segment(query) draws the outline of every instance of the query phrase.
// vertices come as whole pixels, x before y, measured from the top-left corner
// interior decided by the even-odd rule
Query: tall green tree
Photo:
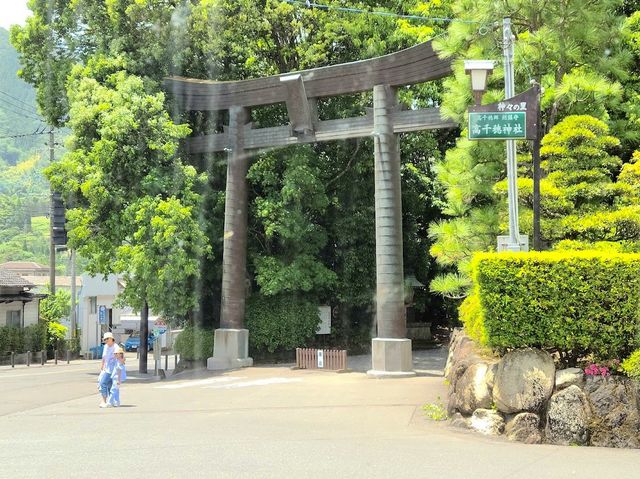
[[[164,109],[164,95],[147,91],[142,79],[119,69],[118,63],[99,59],[85,67],[76,66],[70,78],[70,152],[47,169],[53,187],[64,194],[75,207],[68,211],[69,230],[69,246],[88,260],[86,270],[95,274],[121,273],[128,279],[122,300],[140,310],[146,301],[154,311],[169,314],[184,314],[196,306],[195,282],[199,274],[199,258],[207,253],[208,246],[198,222],[199,196],[196,191],[200,179],[192,166],[185,166],[176,154],[179,140],[188,134],[188,126],[174,124]]]
[[[142,266],[143,251],[155,259],[174,250],[155,248],[157,237],[143,224],[158,215],[157,195],[164,199],[167,189],[145,190],[146,167],[159,160],[142,135],[158,135],[158,129],[146,128],[153,120],[140,109],[129,106],[125,89],[155,97],[166,74],[218,80],[238,80],[358,60],[398,50],[442,33],[442,22],[416,22],[375,14],[397,12],[439,17],[450,15],[449,2],[416,0],[353,5],[373,14],[351,13],[272,0],[253,2],[245,0],[109,0],[57,0],[51,4],[38,0],[30,3],[35,14],[25,27],[12,30],[12,40],[24,58],[23,78],[38,86],[40,106],[53,124],[69,123],[74,132],[70,155],[51,171],[54,183],[67,186],[65,191],[77,201],[76,209],[68,215],[73,227],[71,239],[89,259],[89,269],[98,272],[131,270],[130,282],[144,281],[159,267],[153,263]],[[375,289],[373,170],[373,143],[368,139],[295,149],[285,149],[257,155],[250,170],[251,201],[249,279],[258,295],[296,294],[304,303],[317,305],[320,300],[339,305],[346,325],[361,321],[369,328]],[[434,271],[426,252],[429,242],[422,237],[429,223],[438,213],[434,205],[433,166],[449,140],[447,136],[425,133],[408,135],[403,143],[405,202],[405,264],[425,283]],[[203,275],[199,281],[202,311],[207,322],[216,321],[216,291],[219,287],[225,175],[225,158],[220,155],[180,157],[209,179],[201,191],[180,172],[171,190],[182,204],[200,212],[202,225],[214,253],[202,262]],[[221,130],[228,121],[225,114],[198,112],[182,114],[168,92],[163,109],[172,113],[176,123],[189,122],[194,135]],[[371,104],[370,94],[321,101],[318,106],[321,119],[363,115]],[[438,104],[441,92],[439,84],[402,90],[401,101],[407,108]],[[252,111],[253,126],[261,127],[287,123],[284,107],[274,106]],[[160,172],[157,183],[167,188],[168,171]],[[154,103],[150,111],[162,119],[164,114]],[[60,87],[55,97],[46,80]],[[185,238],[183,244],[201,244],[193,238]],[[203,194],[197,199],[190,195],[195,189]],[[421,241],[423,248],[409,247]],[[115,111],[123,113],[117,122]],[[121,215],[112,212],[123,207]]]

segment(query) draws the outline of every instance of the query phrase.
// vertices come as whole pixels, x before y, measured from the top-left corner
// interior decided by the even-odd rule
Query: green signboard
[[[526,112],[517,111],[503,112],[469,112],[469,139],[473,140],[484,139],[527,139],[527,117]]]

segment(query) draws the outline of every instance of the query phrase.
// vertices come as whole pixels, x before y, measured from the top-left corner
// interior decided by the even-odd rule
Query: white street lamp
[[[487,90],[488,77],[494,68],[494,60],[464,60],[465,73],[469,74],[471,78],[471,87],[474,94],[476,105],[480,105],[482,96]]]

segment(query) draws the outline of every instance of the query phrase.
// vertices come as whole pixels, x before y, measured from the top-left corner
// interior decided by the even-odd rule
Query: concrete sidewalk
[[[286,478],[290,477],[407,478],[443,477],[450,478],[639,478],[640,456],[639,451],[517,444],[460,431],[425,418],[421,406],[444,400],[447,389],[443,377],[436,375],[443,364],[444,350],[416,353],[416,365],[423,365],[425,373],[413,378],[375,380],[356,370],[368,367],[366,358],[353,358],[351,373],[291,369],[287,366],[263,366],[219,373],[201,371],[198,378],[183,376],[160,382],[137,381],[123,385],[121,409],[98,409],[96,393],[0,416],[0,463],[0,477],[84,477],[111,473],[129,477],[208,478]]]

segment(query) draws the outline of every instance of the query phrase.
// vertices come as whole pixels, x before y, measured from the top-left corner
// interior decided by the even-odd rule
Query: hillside
[[[48,210],[49,185],[42,173],[42,169],[48,164],[47,135],[33,135],[33,133],[46,131],[46,126],[36,113],[35,90],[16,76],[20,67],[17,53],[10,43],[8,31],[0,27],[0,262],[16,260],[31,260],[46,264],[48,255],[48,219],[44,217]]]

